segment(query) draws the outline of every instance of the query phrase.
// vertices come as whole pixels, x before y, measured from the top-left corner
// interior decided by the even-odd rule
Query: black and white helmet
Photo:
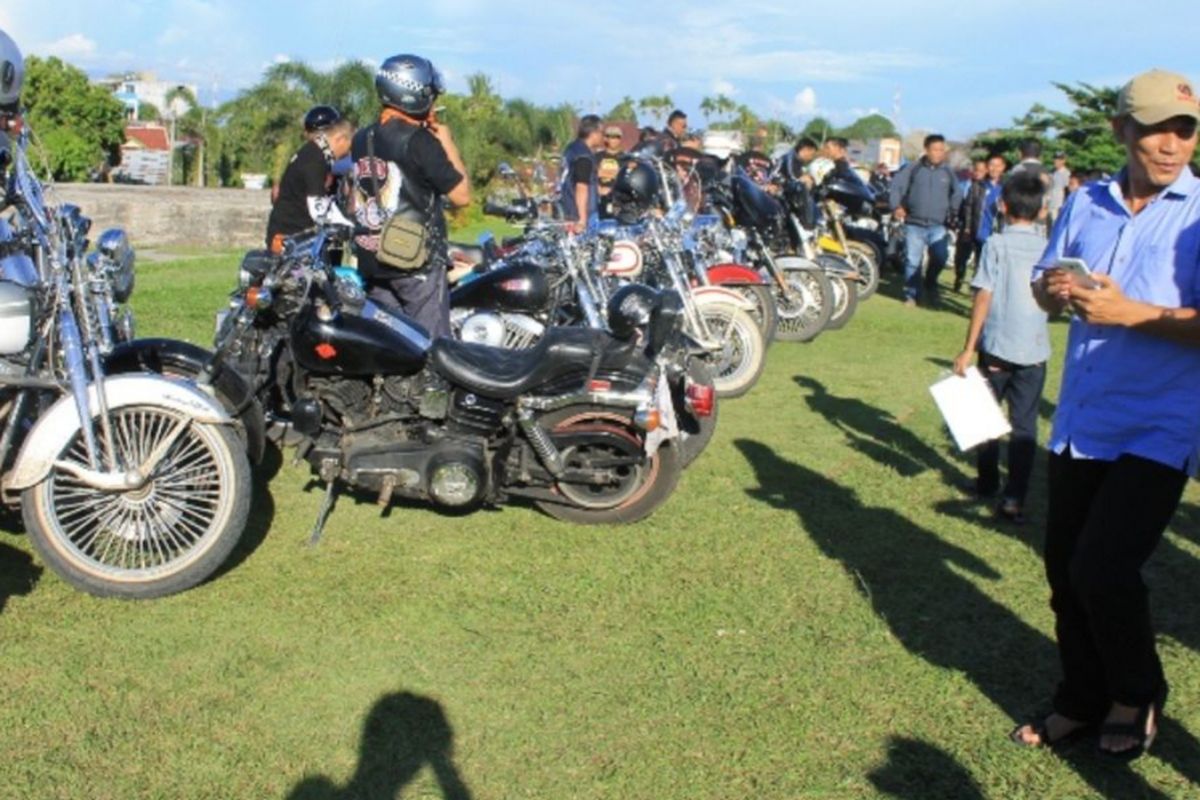
[[[20,51],[15,42],[4,31],[0,29],[0,108],[15,106],[19,100],[22,86],[24,69],[23,59]]]
[[[395,108],[411,116],[423,117],[430,112],[436,98],[444,92],[444,83],[440,73],[428,59],[408,54],[399,54],[386,59],[377,70],[375,81],[376,90],[382,104]]]

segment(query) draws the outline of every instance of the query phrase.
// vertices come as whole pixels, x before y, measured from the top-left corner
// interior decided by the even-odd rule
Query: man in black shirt
[[[373,232],[355,238],[358,269],[367,282],[369,296],[381,306],[396,308],[425,328],[432,337],[449,336],[449,293],[447,275],[448,254],[444,201],[458,208],[470,204],[470,187],[465,167],[449,128],[437,120],[433,103],[444,90],[439,71],[426,59],[408,54],[389,57],[378,69],[375,83],[383,108],[378,122],[357,132],[351,147],[357,191],[356,216],[359,224]],[[425,227],[428,257],[425,265],[415,270],[396,270],[377,260],[380,234],[388,218],[397,214],[421,223]]]
[[[281,251],[283,238],[313,227],[317,218],[330,213],[334,163],[349,153],[354,128],[349,121],[341,119],[316,134],[295,153],[284,172],[279,184],[279,191],[268,220],[266,240],[269,249],[277,253]]]
[[[602,144],[601,121],[598,116],[589,114],[580,119],[576,138],[563,152],[563,176],[560,186],[560,200],[565,220],[576,224],[579,229],[586,227],[598,210],[598,182],[595,159],[595,153]]]
[[[672,149],[675,147],[682,146],[684,139],[688,132],[688,119],[686,114],[682,110],[676,109],[669,115],[666,127],[663,132],[663,137],[667,145],[667,149]]]

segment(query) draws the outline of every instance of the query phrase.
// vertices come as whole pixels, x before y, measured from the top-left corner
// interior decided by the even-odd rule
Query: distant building
[[[126,141],[121,148],[121,164],[113,172],[114,180],[157,185],[166,185],[169,181],[171,162],[171,148],[167,129],[161,125],[149,124],[131,124],[126,127],[125,132]]]
[[[851,140],[847,149],[848,155],[851,161],[871,169],[881,162],[887,164],[888,168],[893,171],[898,169],[902,160],[902,143],[900,139],[888,137],[866,141],[858,140]]]
[[[172,91],[181,87],[190,91],[193,96],[198,96],[198,88],[194,85],[158,80],[154,72],[138,72],[110,76],[94,82],[109,89],[118,100],[124,105],[127,119],[136,120],[142,104],[152,104],[161,114],[180,116],[188,110],[187,103],[177,99],[168,107],[166,97]]]

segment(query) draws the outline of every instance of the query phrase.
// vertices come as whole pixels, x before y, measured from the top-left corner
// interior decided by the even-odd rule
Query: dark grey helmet
[[[641,284],[627,284],[617,290],[609,300],[607,311],[609,328],[614,337],[623,340],[629,340],[649,323],[654,314],[655,309],[661,304],[660,292]]]
[[[307,133],[313,133],[324,129],[338,121],[341,117],[340,113],[333,107],[329,105],[318,105],[311,108],[304,117],[304,128]]]
[[[428,59],[408,54],[399,54],[386,59],[377,70],[375,81],[376,90],[382,104],[395,108],[411,116],[424,117],[432,108],[435,100],[445,89],[441,74]]]
[[[24,69],[23,59],[20,51],[15,42],[4,31],[0,30],[0,107],[15,106],[19,99],[22,86]]]

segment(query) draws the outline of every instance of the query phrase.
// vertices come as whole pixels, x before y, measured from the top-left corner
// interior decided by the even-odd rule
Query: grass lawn
[[[321,501],[306,468],[276,455],[259,487],[244,543],[221,576],[181,596],[145,603],[103,601],[75,592],[31,558],[29,543],[11,520],[0,531],[0,795],[7,798],[600,798],[1200,798],[1200,495],[1194,485],[1149,571],[1173,704],[1151,756],[1128,768],[1103,761],[1085,744],[1061,754],[1020,750],[1005,739],[1015,720],[1043,708],[1058,674],[1040,557],[1043,470],[1040,461],[1028,526],[1001,526],[955,487],[973,475],[971,458],[954,452],[926,390],[963,340],[964,301],[952,298],[941,311],[907,309],[888,296],[865,303],[849,326],[807,345],[775,344],[761,383],[747,398],[722,404],[718,434],[665,507],[641,525],[607,529],[570,526],[520,506],[448,517],[421,506],[398,505],[382,516],[374,503],[341,498],[318,549],[303,546]],[[142,332],[209,344],[213,315],[232,286],[238,258],[232,254],[142,264],[135,301]],[[1058,355],[1044,408],[1046,425],[1057,393]]]

